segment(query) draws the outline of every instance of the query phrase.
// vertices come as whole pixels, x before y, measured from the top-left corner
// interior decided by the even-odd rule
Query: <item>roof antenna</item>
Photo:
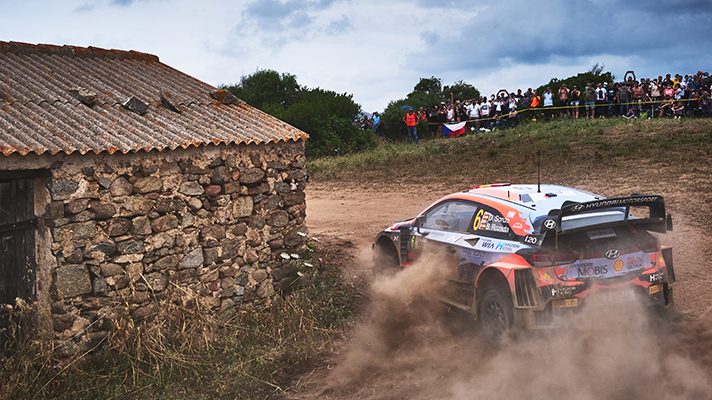
[[[540,186],[541,185],[540,180],[540,154],[541,150],[538,150],[537,153],[537,181],[538,179],[537,193],[541,193]]]

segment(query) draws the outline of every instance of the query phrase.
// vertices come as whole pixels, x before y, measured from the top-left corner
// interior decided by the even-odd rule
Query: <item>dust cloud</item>
[[[504,399],[512,398],[535,399],[649,399],[653,398],[712,399],[711,377],[712,358],[694,354],[701,351],[709,353],[708,344],[712,342],[712,312],[686,316],[682,321],[668,323],[653,315],[640,302],[600,297],[590,299],[582,311],[574,316],[566,328],[553,331],[520,333],[495,352],[479,337],[477,325],[463,317],[449,312],[437,299],[444,277],[442,258],[432,255],[423,258],[413,266],[392,276],[375,279],[371,286],[371,304],[358,323],[350,340],[319,391],[319,397],[327,399]]]

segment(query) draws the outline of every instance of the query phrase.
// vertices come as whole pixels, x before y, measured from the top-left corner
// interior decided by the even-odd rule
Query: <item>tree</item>
[[[441,79],[434,76],[430,78],[421,78],[418,84],[415,85],[414,89],[408,96],[420,93],[431,95],[435,95],[439,96],[443,93],[442,88],[442,84]]]
[[[448,96],[452,93],[452,97],[457,100],[457,99],[462,100],[478,98],[480,97],[480,92],[472,85],[461,80],[456,82],[451,86],[445,86],[443,90],[444,94]]]
[[[359,129],[353,122],[361,112],[361,106],[354,102],[351,95],[345,93],[341,94],[319,88],[311,89],[299,85],[295,75],[268,70],[258,70],[254,74],[242,77],[238,84],[225,87],[237,97],[251,105],[311,135],[306,144],[306,154],[315,157],[347,153],[375,147],[375,140],[372,133]]]
[[[235,85],[224,87],[237,97],[242,100],[255,107],[271,114],[287,108],[291,105],[299,92],[306,89],[302,87],[297,83],[296,76],[291,74],[285,73],[281,74],[273,70],[258,70],[251,75],[242,76],[239,83]]]

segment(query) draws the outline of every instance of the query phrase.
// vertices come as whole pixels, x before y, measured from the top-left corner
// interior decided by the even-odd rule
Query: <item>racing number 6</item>
[[[473,229],[474,231],[478,230],[484,213],[484,209],[479,209],[476,215],[473,225]]]

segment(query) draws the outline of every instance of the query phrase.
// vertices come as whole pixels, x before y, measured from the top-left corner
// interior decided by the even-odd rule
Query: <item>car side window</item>
[[[513,233],[506,219],[496,210],[490,207],[484,206],[479,206],[471,227],[470,226],[471,232],[475,233],[479,235],[505,239],[510,239]]]
[[[468,232],[471,226],[472,220],[477,210],[477,205],[472,202],[460,200],[449,200],[441,203],[435,206],[425,214],[425,220],[421,228],[455,232]]]

